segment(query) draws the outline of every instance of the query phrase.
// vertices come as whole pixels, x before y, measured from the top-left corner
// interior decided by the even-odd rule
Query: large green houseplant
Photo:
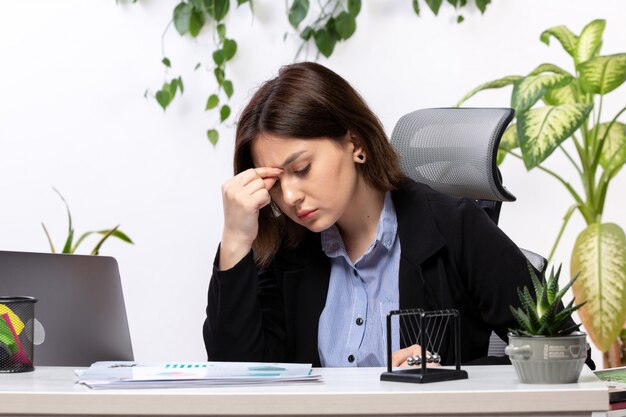
[[[572,288],[576,298],[588,300],[586,304],[579,312],[585,327],[595,345],[603,352],[607,352],[615,342],[624,324],[626,316],[626,237],[621,227],[612,223],[603,223],[602,217],[610,182],[618,173],[626,161],[626,125],[618,120],[625,110],[625,106],[609,119],[603,118],[603,97],[621,86],[626,79],[626,53],[600,55],[605,20],[593,20],[577,35],[564,26],[553,27],[541,33],[540,40],[547,44],[554,37],[573,60],[572,72],[550,63],[543,63],[526,75],[511,75],[481,85],[469,92],[459,101],[458,106],[480,91],[512,85],[511,106],[516,110],[516,122],[505,131],[499,153],[499,163],[507,153],[522,159],[527,169],[540,169],[554,178],[565,187],[575,202],[569,207],[551,252],[551,257],[572,214],[578,210],[588,226],[578,235],[572,254],[571,271],[580,272],[580,277]],[[580,182],[578,187],[545,164],[555,151],[562,152],[578,173]],[[618,363],[607,363],[613,367]]]

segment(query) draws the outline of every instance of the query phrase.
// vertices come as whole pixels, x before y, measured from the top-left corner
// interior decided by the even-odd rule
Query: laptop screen
[[[112,360],[134,360],[118,266],[113,257],[0,251],[0,296],[32,296],[38,300],[35,306],[35,318],[42,324],[44,332],[35,335],[35,340],[43,338],[43,342],[34,349],[34,364],[45,366],[88,366],[95,361]]]

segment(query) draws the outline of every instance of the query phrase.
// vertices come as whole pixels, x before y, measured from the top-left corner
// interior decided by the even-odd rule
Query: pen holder
[[[34,305],[37,301],[34,297],[18,296],[9,297],[5,296],[0,296],[0,373],[28,372],[34,370],[33,360],[34,346]]]

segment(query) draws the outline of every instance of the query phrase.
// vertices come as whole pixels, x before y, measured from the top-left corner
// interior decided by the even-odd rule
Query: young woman
[[[242,113],[237,126],[234,162],[235,176],[223,184],[224,227],[210,282],[204,338],[209,360],[296,362],[312,363],[316,366],[386,366],[385,319],[387,312],[400,308],[458,309],[461,322],[461,360],[466,363],[486,357],[492,330],[505,340],[508,329],[516,326],[508,305],[518,303],[516,288],[531,284],[524,255],[473,201],[448,197],[407,179],[377,117],[349,84],[331,70],[314,63],[297,63],[282,68],[278,76],[262,85]],[[392,360],[394,366],[404,364],[409,356],[418,353],[417,347],[399,344]],[[454,351],[450,339],[439,349],[443,364],[454,363]]]

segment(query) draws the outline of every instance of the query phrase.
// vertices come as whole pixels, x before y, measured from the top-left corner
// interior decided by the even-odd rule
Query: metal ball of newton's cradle
[[[440,363],[441,361],[441,356],[437,353],[433,353],[427,352],[426,355],[425,362],[428,363]],[[407,365],[412,366],[421,365],[422,361],[422,358],[418,355],[412,355],[414,356],[409,356],[407,359]]]

